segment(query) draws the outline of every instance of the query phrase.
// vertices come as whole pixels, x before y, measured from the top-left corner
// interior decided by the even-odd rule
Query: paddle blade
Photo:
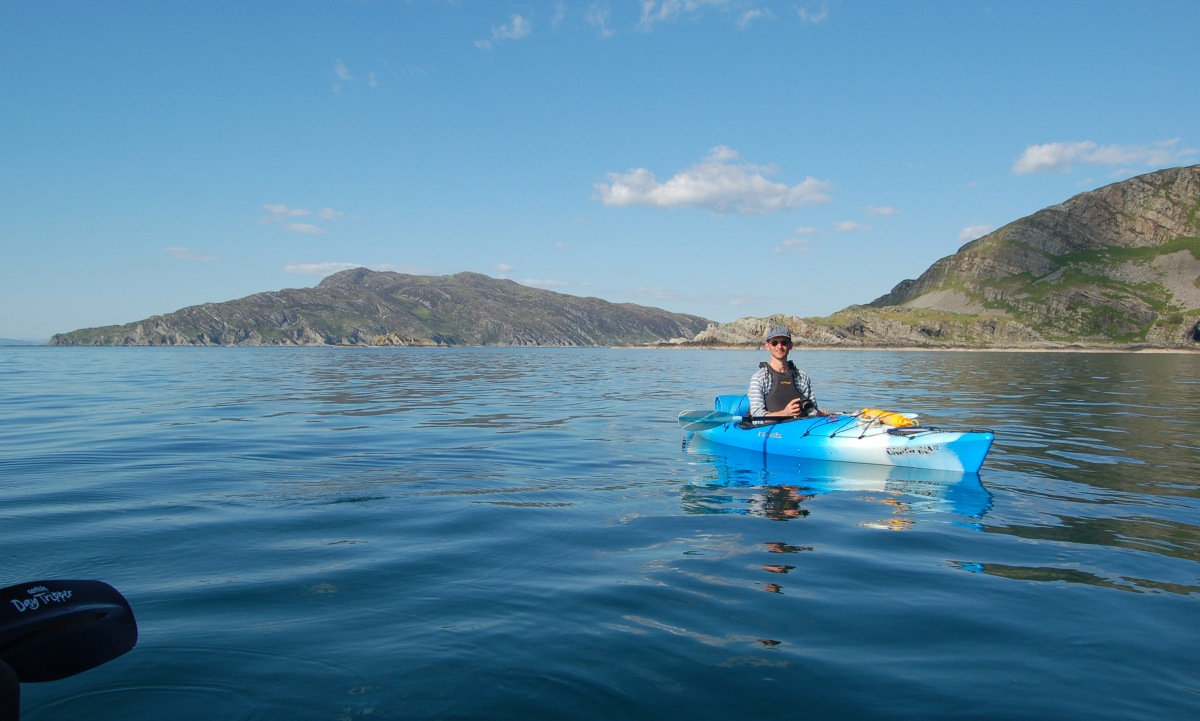
[[[742,417],[728,413],[710,410],[689,410],[680,413],[678,419],[680,426],[686,431],[697,431],[711,429],[728,423],[741,421]]]
[[[65,678],[101,665],[129,651],[135,646],[138,635],[136,623],[131,607],[123,596],[107,583],[91,580],[43,580],[0,589],[0,659],[9,665],[21,682],[45,682]]]

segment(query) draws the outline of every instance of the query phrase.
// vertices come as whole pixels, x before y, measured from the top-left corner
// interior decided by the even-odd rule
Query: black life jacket
[[[768,412],[776,412],[784,409],[790,401],[798,398],[804,401],[809,400],[804,397],[796,386],[796,381],[799,371],[793,362],[789,359],[787,371],[782,373],[774,370],[767,361],[760,363],[760,368],[766,368],[771,375],[771,389],[766,395],[764,400]]]

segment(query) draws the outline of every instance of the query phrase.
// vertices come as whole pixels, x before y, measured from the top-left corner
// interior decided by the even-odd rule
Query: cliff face
[[[705,319],[632,304],[615,304],[595,298],[581,298],[532,288],[471,273],[443,276],[416,276],[372,271],[360,268],[331,275],[314,288],[262,293],[229,302],[199,305],[125,325],[81,330],[53,336],[51,345],[389,345],[598,346],[647,344],[694,336],[710,322]]]
[[[955,254],[937,261],[917,279],[902,281],[889,293],[864,306],[853,306],[827,318],[785,318],[804,344],[818,346],[1028,347],[1073,344],[1104,345],[1141,345],[1168,348],[1200,348],[1200,165],[1157,171],[1079,195],[1014,222],[964,246]],[[755,322],[712,326],[693,340],[698,344],[758,344],[762,339],[745,333]]]

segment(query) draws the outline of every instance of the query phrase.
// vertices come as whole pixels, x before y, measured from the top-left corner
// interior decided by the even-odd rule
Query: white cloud
[[[644,168],[635,168],[625,173],[608,173],[608,182],[596,184],[597,197],[605,206],[670,208],[687,207],[706,208],[715,213],[763,214],[833,201],[828,193],[832,183],[809,177],[794,186],[769,181],[766,177],[774,169],[740,161],[737,152],[725,146],[718,146],[701,162],[682,171],[663,183],[659,183],[652,172]]]
[[[259,220],[260,224],[270,224],[286,222],[285,229],[289,231],[308,234],[324,234],[325,230],[319,226],[312,223],[300,222],[287,222],[299,218],[303,218],[315,215],[319,220],[334,221],[344,216],[344,212],[328,207],[323,207],[316,211],[305,208],[296,208],[281,204],[265,204],[261,206],[268,214]]]
[[[297,233],[319,235],[326,232],[318,226],[308,223],[290,223],[285,226],[286,230]]]
[[[744,29],[753,22],[760,19],[774,19],[774,15],[768,10],[760,8],[752,8],[743,12],[737,21],[738,27]]]
[[[212,262],[220,260],[219,256],[197,253],[183,247],[171,247],[166,249],[166,252],[176,259],[188,262]]]
[[[438,272],[434,269],[424,266],[401,265],[384,263],[376,264],[336,262],[303,263],[293,262],[285,265],[281,268],[282,272],[292,274],[315,275],[325,276],[345,270],[363,267],[382,272],[387,271],[415,275],[432,275]]]
[[[868,215],[877,216],[891,216],[900,214],[901,211],[893,207],[887,206],[880,207],[874,206],[868,206],[866,210]]]
[[[259,221],[264,224],[280,222],[288,218],[297,217],[301,217],[311,215],[311,211],[301,208],[292,208],[288,206],[280,204],[264,204],[261,207],[269,213]]]
[[[1181,139],[1176,138],[1147,145],[1115,145],[1101,146],[1091,141],[1059,142],[1028,146],[1014,165],[1012,171],[1019,175],[1053,172],[1065,172],[1071,170],[1076,163],[1094,165],[1115,166],[1129,164],[1138,164],[1147,166],[1164,167],[1176,164],[1197,153],[1197,149],[1178,147]]]
[[[818,24],[827,20],[830,16],[830,10],[828,2],[822,2],[816,10],[812,10],[807,6],[795,8],[802,23],[811,24]]]
[[[867,232],[871,230],[871,226],[865,226],[855,221],[846,220],[835,224],[834,231],[840,233],[863,232]]]
[[[981,224],[964,227],[959,233],[957,241],[964,242],[975,240],[985,235],[993,230],[993,226]]]
[[[707,6],[723,6],[729,4],[730,0],[642,0],[642,15],[637,27],[640,30],[650,31],[655,23],[674,20],[681,15],[696,12]]]
[[[528,37],[532,32],[532,24],[530,19],[520,14],[513,14],[509,23],[492,28],[492,34],[490,39],[476,41],[476,47],[482,50],[491,50],[495,44],[501,41],[518,40]]]
[[[611,15],[611,7],[606,3],[601,3],[597,2],[592,4],[586,9],[584,17],[587,24],[597,29],[601,38],[607,38],[615,35],[615,31],[611,30],[608,26]]]
[[[773,254],[796,253],[811,252],[813,249],[810,239],[802,238],[790,238],[783,241],[772,250]]]
[[[813,250],[811,236],[815,236],[819,234],[818,228],[812,227],[797,227],[793,233],[793,236],[780,242],[772,251],[774,254],[795,253],[809,252]]]
[[[283,266],[282,271],[291,274],[317,275],[326,276],[341,271],[355,268],[364,267],[360,264],[350,263],[325,262],[327,263],[290,263]]]
[[[334,73],[338,80],[332,86],[334,94],[340,94],[344,84],[353,84],[358,81],[358,77],[353,73],[349,69],[345,62],[340,59],[336,59],[334,63]],[[370,88],[378,88],[378,75],[373,69],[366,74],[366,82]]]
[[[500,26],[493,29],[494,36],[498,39],[512,40],[524,38],[531,34],[532,30],[530,20],[519,14],[514,14],[509,24]]]
[[[531,287],[544,289],[569,287],[574,284],[564,281],[541,279],[523,279],[519,281],[523,285]]]

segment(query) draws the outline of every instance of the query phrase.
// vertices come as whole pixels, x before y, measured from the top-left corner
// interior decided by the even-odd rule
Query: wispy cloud
[[[754,22],[763,19],[774,19],[774,15],[769,10],[755,7],[746,10],[738,17],[737,22],[738,27],[744,29]]]
[[[260,224],[285,223],[284,229],[293,232],[317,235],[326,233],[325,229],[315,223],[305,222],[294,222],[299,218],[306,218],[312,216],[325,221],[335,221],[344,216],[344,212],[327,207],[323,207],[315,211],[305,208],[292,207],[282,204],[265,204],[261,207],[268,213],[259,220]]]
[[[584,14],[585,22],[590,26],[596,29],[601,38],[607,38],[615,35],[615,31],[609,28],[609,24],[611,16],[611,6],[605,2],[595,2],[586,9]]]
[[[642,14],[637,26],[638,30],[650,31],[656,23],[672,21],[683,15],[696,13],[708,7],[730,6],[732,0],[642,0]]]
[[[524,39],[532,34],[532,22],[530,18],[514,13],[508,23],[492,28],[490,38],[476,41],[475,46],[482,50],[490,50],[499,42]]]
[[[500,263],[495,266],[495,277],[502,279],[513,280],[518,283],[529,287],[545,289],[569,287],[580,284],[560,280],[527,278],[519,279],[513,278],[513,272],[517,269],[509,263]]]
[[[869,232],[872,228],[855,221],[847,220],[836,223],[833,228],[835,232],[840,233],[865,232]]]
[[[322,228],[310,223],[290,223],[285,226],[286,230],[299,233],[317,235],[324,234],[325,232]]]
[[[170,247],[165,250],[169,255],[178,260],[189,262],[201,262],[199,263],[214,262],[220,260],[219,256],[212,255],[194,252],[187,248],[181,247]]]
[[[325,263],[290,263],[283,266],[282,271],[289,274],[316,275],[324,276],[345,270],[362,267],[362,264],[350,263],[327,262]]]
[[[877,216],[891,216],[900,214],[901,211],[893,207],[887,206],[880,207],[878,206],[869,206],[865,209],[868,215]]]
[[[333,71],[336,79],[333,85],[333,90],[334,94],[340,94],[342,90],[343,86],[356,84],[358,80],[357,75],[351,71],[346,63],[341,59],[335,59]],[[376,88],[380,85],[377,73],[373,70],[367,72],[366,77],[367,85],[371,88]]]
[[[987,234],[993,230],[992,225],[980,224],[965,227],[958,233],[958,242],[965,242],[975,240]]]
[[[291,274],[325,276],[345,270],[364,267],[377,271],[388,271],[418,275],[428,275],[436,273],[433,269],[422,266],[411,266],[391,264],[372,264],[341,262],[323,262],[307,263],[293,262],[285,265],[281,268],[282,272]]]
[[[1111,145],[1103,146],[1091,141],[1059,142],[1028,146],[1014,165],[1011,171],[1018,175],[1069,171],[1077,164],[1110,166],[1135,165],[1162,167],[1173,165],[1197,154],[1197,149],[1180,147],[1180,137],[1147,145]]]
[[[536,279],[528,278],[519,280],[520,284],[531,287],[545,289],[570,287],[576,284],[565,281],[545,279]]]
[[[725,146],[718,146],[701,162],[679,172],[665,182],[659,183],[653,172],[644,168],[635,168],[625,173],[608,173],[608,182],[596,184],[597,197],[605,206],[671,208],[686,207],[705,208],[715,213],[764,214],[833,201],[828,192],[833,184],[810,177],[795,185],[772,182],[765,176],[774,172],[774,168],[751,164],[740,160],[737,152]]]
[[[818,229],[813,227],[800,227],[795,229],[792,236],[780,242],[772,251],[774,254],[797,253],[811,252],[814,248],[812,246],[812,238],[819,234]]]
[[[281,204],[265,204],[261,206],[269,214],[260,219],[260,223],[266,224],[278,222],[294,217],[301,217],[311,215],[311,211],[303,208],[294,208]]]
[[[828,2],[821,2],[815,6],[815,10],[812,4],[808,4],[796,8],[797,14],[802,23],[809,24],[819,24],[829,19],[830,15],[830,7]]]

